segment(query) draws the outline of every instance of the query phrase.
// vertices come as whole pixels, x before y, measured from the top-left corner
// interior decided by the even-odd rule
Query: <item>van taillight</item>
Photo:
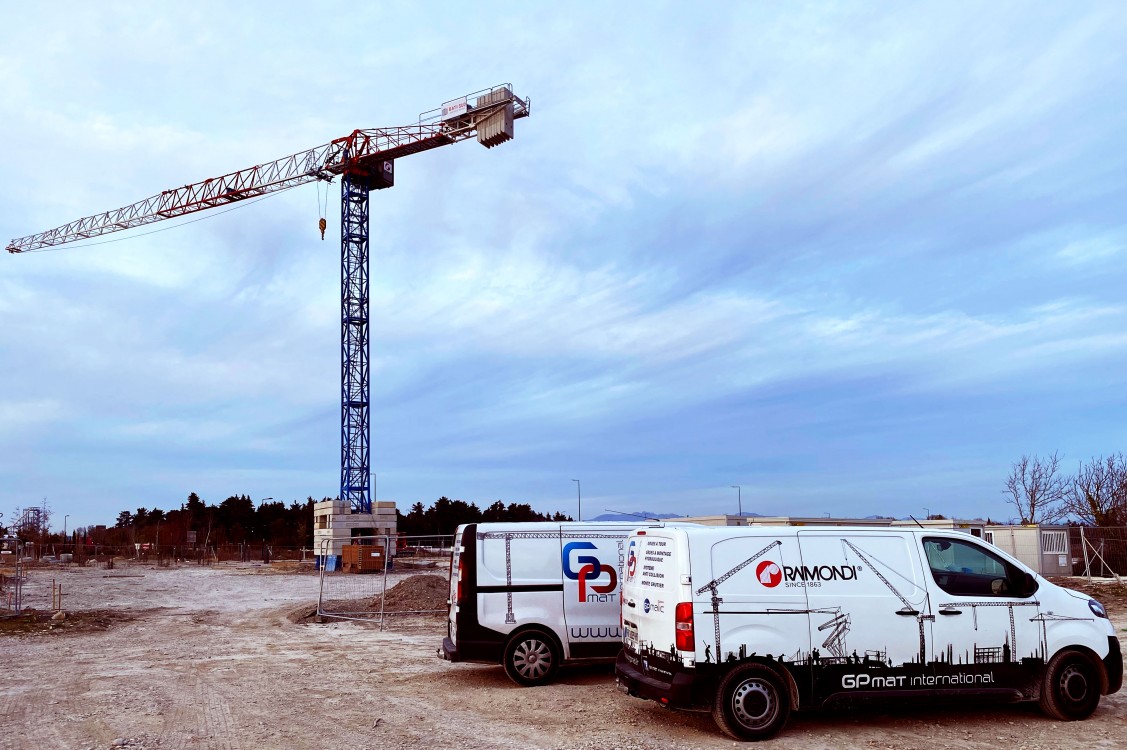
[[[695,646],[692,602],[683,602],[677,604],[675,608],[675,647],[682,651],[695,651]]]
[[[457,577],[456,596],[455,603],[460,606],[463,604],[463,576],[465,564],[464,559],[464,553],[458,555],[458,566]]]

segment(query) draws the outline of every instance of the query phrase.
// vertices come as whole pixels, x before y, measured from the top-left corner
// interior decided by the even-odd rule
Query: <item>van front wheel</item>
[[[735,739],[755,741],[769,739],[779,732],[786,722],[790,712],[789,694],[780,676],[772,670],[760,664],[749,664],[730,671],[720,682],[712,709],[713,718],[720,729]]]
[[[1100,699],[1100,677],[1095,666],[1089,658],[1075,651],[1063,651],[1052,658],[1047,667],[1041,693],[1040,706],[1045,713],[1056,719],[1068,721],[1085,719],[1095,711]]]
[[[559,667],[561,656],[560,650],[552,636],[540,630],[526,630],[515,635],[508,642],[504,650],[503,662],[506,673],[513,681],[522,686],[534,686],[546,684],[551,681]]]

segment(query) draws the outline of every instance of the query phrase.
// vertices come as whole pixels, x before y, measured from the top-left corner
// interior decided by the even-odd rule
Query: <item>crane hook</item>
[[[327,221],[323,217],[319,219],[318,225],[320,230],[322,240],[324,240],[327,226]]]

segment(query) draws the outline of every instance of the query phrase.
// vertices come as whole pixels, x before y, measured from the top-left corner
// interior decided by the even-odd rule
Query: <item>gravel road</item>
[[[397,618],[384,632],[362,622],[302,623],[300,614],[316,603],[318,578],[310,573],[282,573],[268,566],[160,567],[32,569],[32,587],[62,583],[68,619],[18,627],[0,624],[0,748],[56,750],[117,747],[174,750],[291,750],[429,748],[730,748],[738,744],[720,735],[707,714],[675,713],[616,692],[610,667],[565,669],[555,685],[531,689],[517,688],[497,666],[447,664],[435,656],[445,630],[441,617]],[[782,748],[1008,748],[1118,749],[1127,745],[1127,696],[1122,693],[1104,699],[1094,718],[1069,725],[1044,718],[1033,706],[877,708],[798,715],[771,745]],[[1127,624],[1127,600],[1109,590],[1105,599],[1121,633]]]

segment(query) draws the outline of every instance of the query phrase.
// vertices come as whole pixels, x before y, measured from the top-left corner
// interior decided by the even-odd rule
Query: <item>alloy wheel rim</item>
[[[530,640],[520,643],[514,651],[513,664],[519,674],[526,678],[534,679],[544,676],[547,672],[551,664],[551,651],[546,644],[538,640]]]

